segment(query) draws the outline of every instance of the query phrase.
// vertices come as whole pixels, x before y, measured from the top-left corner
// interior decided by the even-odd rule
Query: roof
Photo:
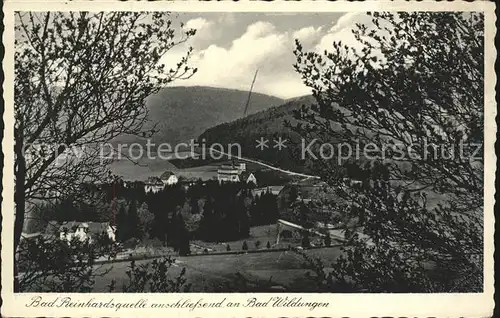
[[[108,222],[86,222],[88,226],[90,234],[91,233],[97,234],[108,231],[107,230],[110,225]]]
[[[254,196],[257,195],[262,195],[263,193],[267,193],[269,190],[272,194],[277,195],[278,195],[283,188],[283,186],[279,186],[271,185],[273,186],[269,186],[260,188],[253,189],[252,192]]]
[[[81,222],[73,221],[69,221],[71,222],[63,222],[59,227],[59,232],[64,231],[65,229],[69,231],[74,231],[78,228],[84,226]],[[87,225],[84,227],[88,227],[88,225]]]
[[[172,171],[168,170],[164,172],[160,177],[160,179],[165,180],[167,180],[170,176],[174,175],[175,177],[175,175]]]
[[[290,183],[284,186],[278,195],[277,205],[279,213],[284,217],[291,217],[294,209],[302,205],[308,209],[311,213],[311,220],[315,221],[322,220],[326,217],[337,212],[332,204],[341,205],[346,201],[334,192],[336,190],[321,182],[310,182],[300,183]]]

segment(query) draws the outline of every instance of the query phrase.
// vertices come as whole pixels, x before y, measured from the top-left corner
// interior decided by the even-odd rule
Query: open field
[[[306,276],[305,262],[302,256],[292,251],[284,251],[282,252],[254,253],[234,255],[211,255],[180,257],[176,257],[176,265],[168,269],[173,278],[185,267],[188,283],[192,284],[191,292],[222,292],[234,283],[237,273],[254,282],[268,282],[270,278],[274,285],[286,286],[293,290],[302,291],[315,291],[315,282]],[[115,279],[119,288],[126,279],[126,272],[130,263],[126,261],[112,264],[103,265],[103,269],[112,269],[109,273],[103,277],[97,278],[94,292],[105,292],[111,280]],[[342,253],[338,247],[307,250],[308,255],[315,257],[321,257],[327,265],[332,262]],[[137,265],[148,263],[152,260],[137,261]]]
[[[229,244],[231,251],[242,251],[242,246],[245,241],[247,242],[248,250],[265,249],[268,241],[272,247],[279,247],[274,244],[276,243],[277,231],[276,224],[269,225],[255,226],[250,228],[250,237],[234,241],[224,242],[220,243],[212,242],[206,242],[197,240],[191,242],[192,244],[192,252],[196,252],[193,247],[199,247],[203,250],[205,247],[210,252],[226,251]],[[257,249],[256,244],[257,241],[260,242],[260,246]],[[284,245],[280,247],[286,247],[288,245]]]

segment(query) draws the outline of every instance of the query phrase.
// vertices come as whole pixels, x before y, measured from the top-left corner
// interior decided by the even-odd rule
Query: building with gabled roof
[[[173,185],[178,183],[178,178],[172,171],[166,170],[160,177],[161,181],[166,185]]]
[[[246,163],[239,163],[231,162],[231,164],[222,164],[217,171],[217,180],[220,182],[239,182],[252,183],[257,185],[257,180],[255,176],[252,172],[246,170]]]
[[[248,183],[253,183],[256,187],[257,185],[257,180],[254,174],[248,171],[244,171],[240,174],[239,178],[241,182]]]

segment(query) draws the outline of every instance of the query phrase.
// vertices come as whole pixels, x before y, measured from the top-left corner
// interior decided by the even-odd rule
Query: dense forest
[[[306,96],[289,100],[282,105],[265,110],[231,122],[221,124],[208,129],[199,136],[199,142],[203,141],[207,146],[217,143],[224,145],[233,144],[237,143],[241,146],[242,156],[262,161],[286,169],[290,169],[299,172],[304,172],[308,170],[308,164],[305,160],[301,160],[301,137],[285,125],[286,122],[295,123],[293,113],[297,111],[304,105],[310,105],[313,101],[312,96]],[[184,168],[203,165],[212,162],[208,157],[206,160],[197,160],[193,159],[181,160],[173,160],[172,163],[179,168]],[[256,141],[262,138],[269,140],[265,149],[256,148]],[[280,138],[285,141],[285,147],[280,150],[274,147],[276,142]]]

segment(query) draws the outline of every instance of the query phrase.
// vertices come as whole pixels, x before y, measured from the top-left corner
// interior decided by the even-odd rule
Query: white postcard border
[[[476,317],[492,315],[493,302],[493,262],[494,204],[496,160],[494,145],[496,138],[496,112],[495,91],[496,75],[493,69],[497,51],[494,46],[495,26],[494,3],[481,1],[473,2],[384,2],[380,1],[354,2],[258,2],[254,1],[232,2],[198,2],[188,1],[162,2],[76,1],[61,2],[25,1],[18,0],[4,3],[4,22],[5,28],[3,39],[5,54],[3,65],[5,77],[4,86],[4,138],[2,142],[4,157],[2,204],[3,217],[2,226],[2,288],[1,295],[3,300],[2,315],[30,317],[43,316],[65,316],[80,317],[125,316],[212,317],[261,317],[350,316],[354,317],[375,316],[455,316]],[[126,11],[213,11],[293,12],[356,11],[483,11],[485,15],[485,133],[484,152],[485,156],[484,223],[485,244],[484,249],[484,292],[476,294],[328,294],[321,293],[307,294],[208,294],[204,293],[172,294],[113,294],[103,293],[81,294],[50,294],[32,293],[14,294],[12,284],[13,270],[12,266],[13,240],[14,193],[13,152],[7,150],[13,149],[13,75],[14,56],[13,11],[57,11],[83,10],[88,11],[115,10]],[[247,298],[256,297],[261,301],[273,296],[286,296],[291,297],[302,297],[304,301],[329,302],[329,307],[312,310],[305,308],[241,308],[185,309],[128,309],[64,308],[40,308],[26,307],[32,297],[41,296],[48,301],[60,297],[70,296],[75,301],[87,301],[92,298],[103,302],[112,298],[121,302],[135,302],[140,298],[153,302],[178,299],[213,301],[222,300],[246,303]]]

